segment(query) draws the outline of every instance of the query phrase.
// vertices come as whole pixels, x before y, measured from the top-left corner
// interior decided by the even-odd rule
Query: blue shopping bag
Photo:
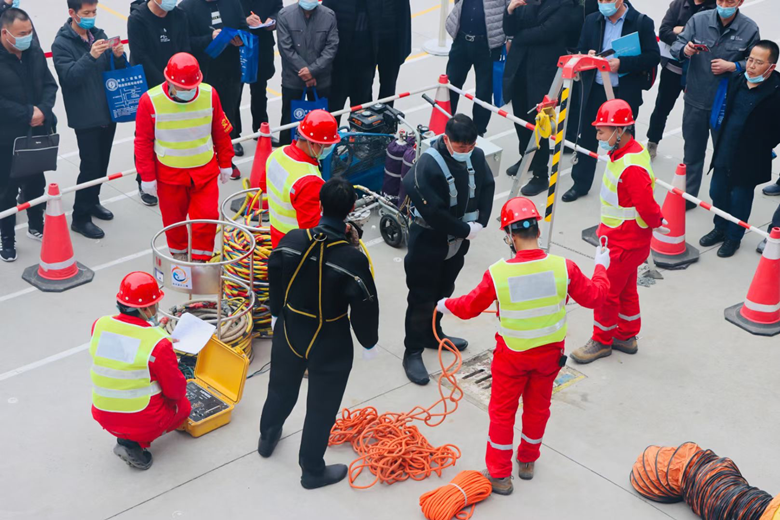
[[[503,89],[503,80],[507,55],[505,45],[502,49],[501,55],[498,60],[493,62],[493,97],[495,106],[500,107],[504,106]]]
[[[259,38],[255,35],[242,31],[238,31],[244,45],[239,48],[242,78],[241,79],[242,83],[249,84],[257,82],[259,59]]]
[[[300,100],[291,100],[291,122],[297,122],[302,121],[307,114],[314,110],[320,109],[328,111],[328,102],[327,98],[320,98],[315,87],[312,88],[314,95],[314,101],[307,101],[307,88],[304,88],[303,95]],[[292,129],[292,140],[296,139],[296,129]]]
[[[710,127],[714,130],[719,130],[725,116],[728,86],[728,78],[725,78],[720,81],[711,111],[710,120]]]
[[[124,69],[115,70],[114,55],[109,50],[111,70],[103,72],[103,78],[106,96],[110,114],[112,121],[118,123],[135,121],[137,109],[141,97],[148,89],[145,73],[142,65],[130,66]]]
[[[215,59],[226,49],[230,42],[234,37],[239,35],[240,30],[224,27],[216,38],[215,37],[205,50],[205,53],[213,59]]]

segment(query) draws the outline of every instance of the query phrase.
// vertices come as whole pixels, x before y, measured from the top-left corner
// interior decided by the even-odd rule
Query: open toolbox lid
[[[249,360],[243,353],[239,352],[212,336],[208,343],[199,353],[194,371],[195,379],[206,384],[220,393],[235,404],[239,402],[242,396],[248,370]]]

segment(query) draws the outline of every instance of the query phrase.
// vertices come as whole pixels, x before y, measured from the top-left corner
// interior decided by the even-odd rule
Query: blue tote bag
[[[308,101],[306,96],[308,88],[304,88],[303,95],[300,100],[291,100],[291,122],[300,122],[310,112],[314,110],[320,109],[328,111],[328,102],[327,98],[320,98],[315,87],[312,87],[314,95],[314,101]],[[292,140],[296,140],[296,129],[292,129]]]
[[[239,30],[226,27],[220,30],[220,34],[215,38],[212,41],[205,50],[206,54],[213,59],[216,59],[227,47],[235,36],[238,36],[240,32]]]
[[[504,106],[503,89],[503,80],[507,56],[506,48],[504,45],[499,59],[493,62],[493,97],[495,106],[500,107]]]
[[[249,84],[257,82],[259,62],[259,38],[255,35],[243,31],[238,31],[244,45],[239,48],[242,78],[241,79],[242,83]]]
[[[110,114],[112,121],[118,123],[135,121],[138,105],[141,97],[148,89],[145,73],[142,65],[130,66],[124,69],[115,70],[114,55],[110,53],[111,70],[103,72],[103,81]]]

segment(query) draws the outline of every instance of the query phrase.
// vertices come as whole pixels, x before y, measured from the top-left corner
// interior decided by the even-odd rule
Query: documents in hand
[[[255,30],[270,27],[275,25],[276,21],[273,19],[268,19],[268,21],[259,25],[255,26],[249,26],[250,30]]]
[[[635,32],[617,39],[612,42],[612,48],[615,52],[615,57],[622,57],[637,56],[641,54],[641,46],[638,33]]]
[[[185,313],[180,318],[171,336],[179,341],[172,344],[175,350],[189,354],[196,355],[202,350],[214,333],[216,327],[204,321],[189,313]]]

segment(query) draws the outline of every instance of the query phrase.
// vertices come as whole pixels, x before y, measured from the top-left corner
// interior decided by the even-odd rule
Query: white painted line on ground
[[[77,353],[87,350],[89,347],[89,343],[81,345],[31,363],[10,371],[0,374],[0,381],[6,380],[16,376],[65,358]]]

